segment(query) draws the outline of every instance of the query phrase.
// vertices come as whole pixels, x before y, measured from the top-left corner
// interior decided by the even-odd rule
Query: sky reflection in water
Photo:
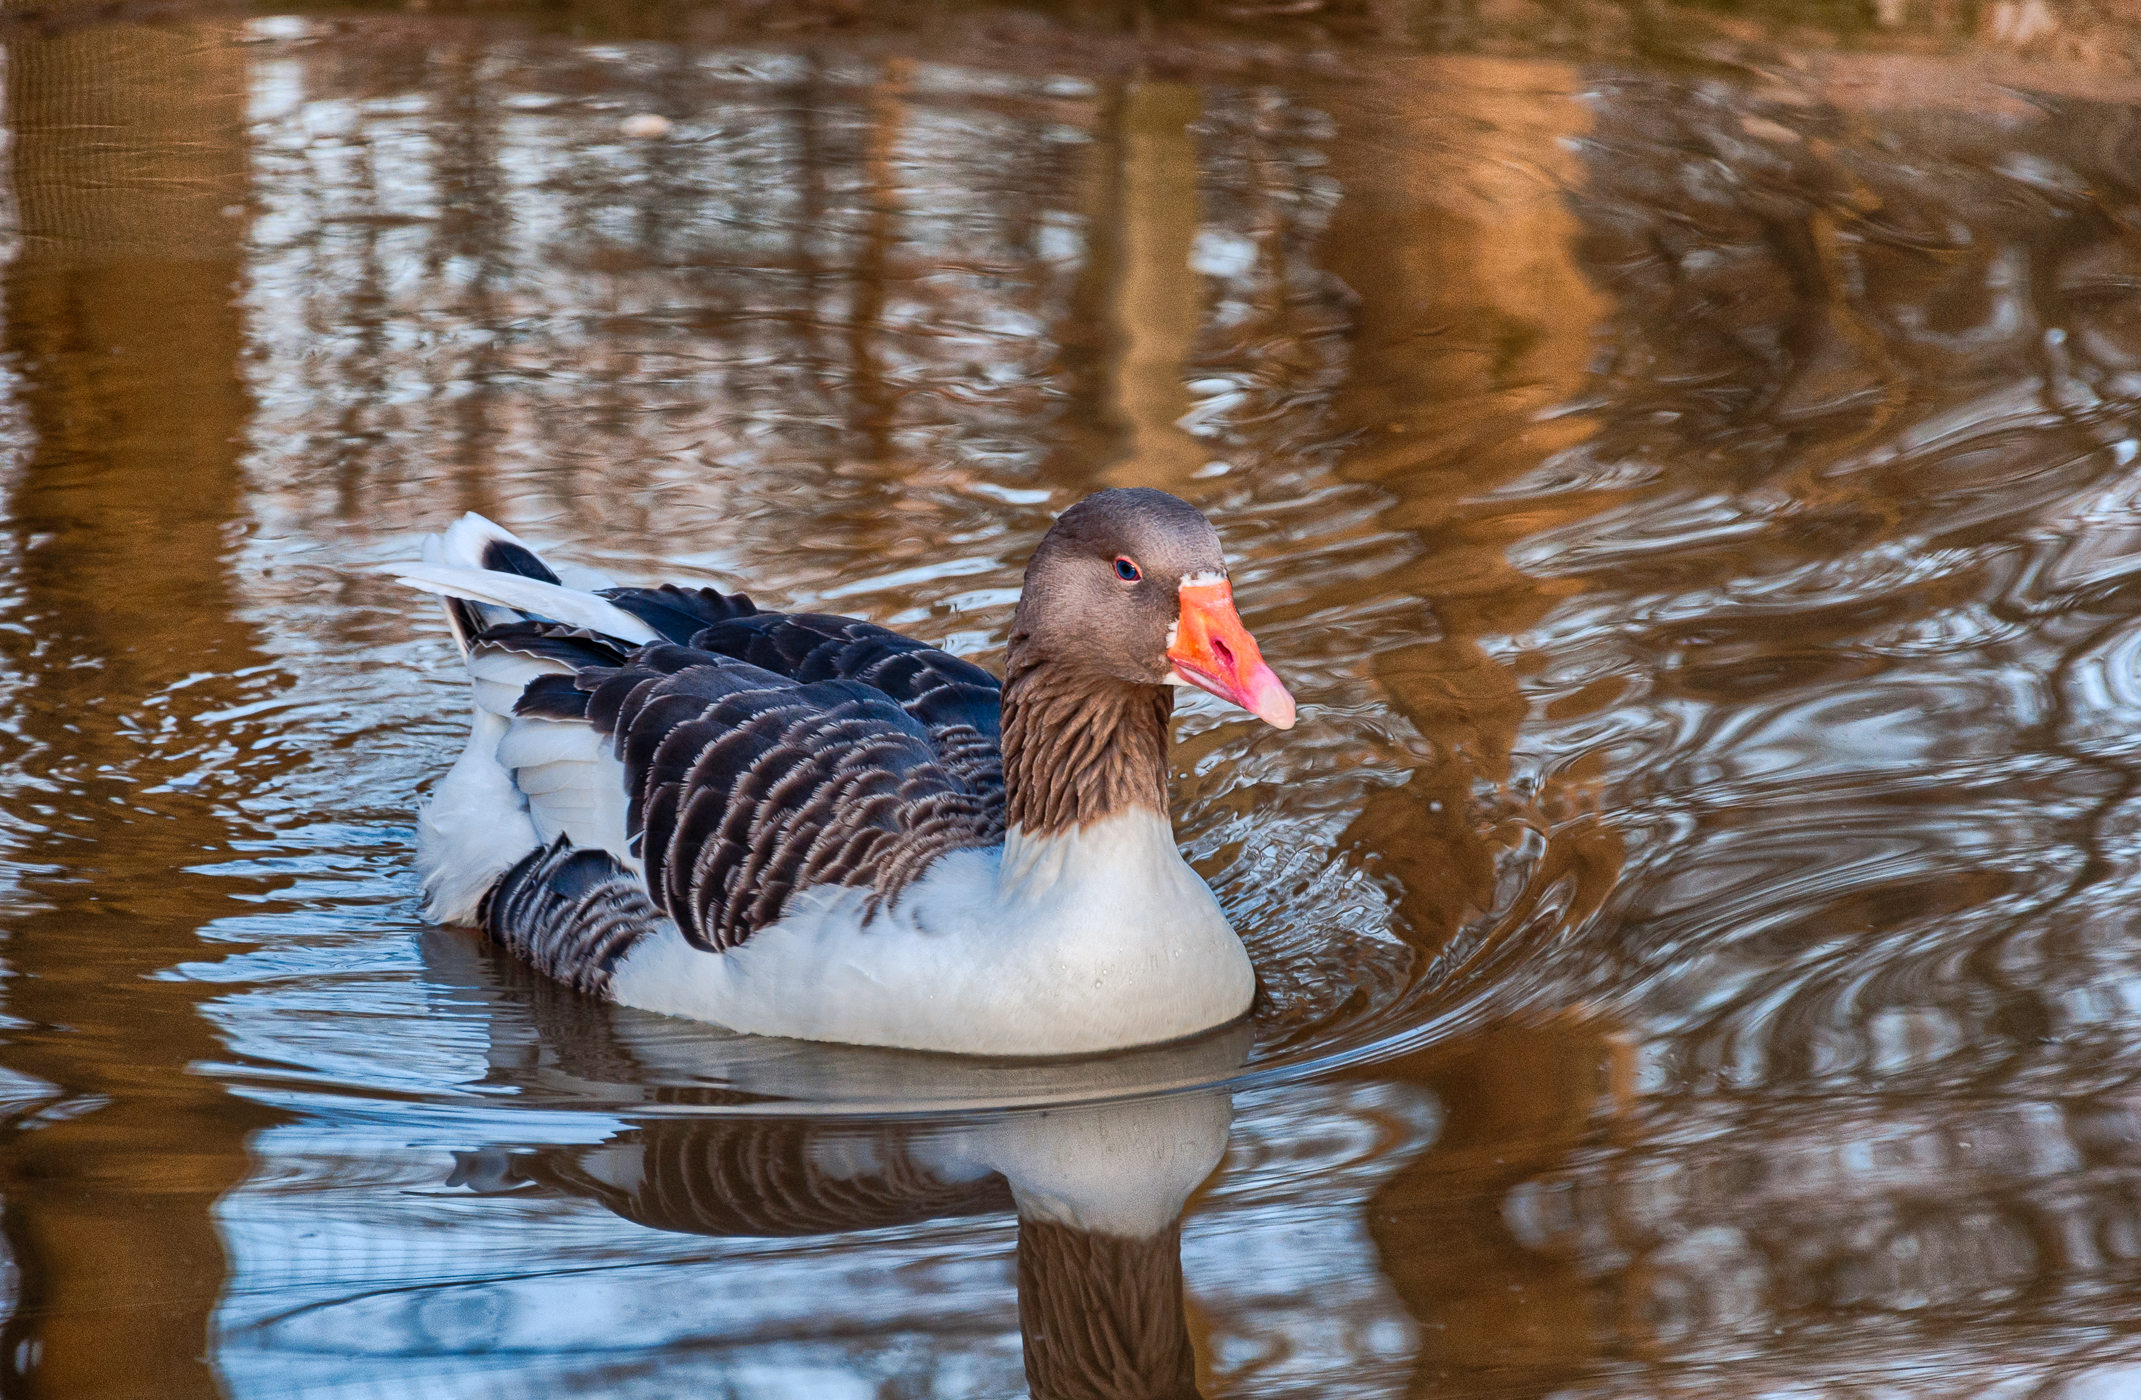
[[[2134,638],[2141,520],[2141,126],[2124,71],[2075,67],[2087,29],[1993,9],[1978,45],[1745,46],[1709,68],[1357,47],[1129,72],[1090,34],[990,53],[913,43],[588,40],[465,18],[238,19],[13,33],[5,50],[13,240],[5,281],[0,830],[9,893],[0,1201],[11,1306],[0,1348],[9,1393],[962,1395],[1203,1393],[1210,1396],[2111,1395],[2141,1392],[2132,1303],[2141,1229]],[[1252,1029],[1092,1066],[981,1065],[766,1043],[580,1002],[412,914],[411,801],[459,742],[463,693],[443,625],[367,571],[469,508],[619,578],[747,584],[760,601],[864,614],[994,663],[1025,559],[1055,510],[1102,484],[1181,492],[1219,520],[1247,620],[1306,708],[1286,735],[1197,699],[1179,724],[1178,827],[1256,954],[1266,993]],[[672,120],[659,141],[622,134],[640,111]]]

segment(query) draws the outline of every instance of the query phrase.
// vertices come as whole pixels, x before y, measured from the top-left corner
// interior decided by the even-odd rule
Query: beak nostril
[[[1216,658],[1224,668],[1231,672],[1235,667],[1235,660],[1231,651],[1222,640],[1215,637],[1209,641]]]

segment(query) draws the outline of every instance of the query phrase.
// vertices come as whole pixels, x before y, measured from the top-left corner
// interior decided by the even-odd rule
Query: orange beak
[[[1166,651],[1177,678],[1248,710],[1280,730],[1292,728],[1296,718],[1296,704],[1288,691],[1262,659],[1258,645],[1244,627],[1233,605],[1230,582],[1184,582],[1179,591],[1179,622],[1174,643]]]

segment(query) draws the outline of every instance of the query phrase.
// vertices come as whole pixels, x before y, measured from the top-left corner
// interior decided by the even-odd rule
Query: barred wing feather
[[[583,720],[611,741],[621,762],[628,799],[627,830],[651,896],[694,946],[718,953],[779,919],[791,894],[817,885],[868,887],[877,901],[891,901],[936,858],[952,850],[997,844],[1003,837],[1000,783],[976,782],[978,765],[946,762],[927,726],[885,690],[857,679],[798,680],[697,646],[654,644],[638,650],[625,664],[542,678],[530,685],[515,710],[520,716]]]
[[[982,667],[870,622],[840,616],[762,612],[743,594],[723,595],[711,589],[685,590],[672,585],[659,588],[607,589],[602,596],[662,633],[668,640],[746,663],[800,683],[841,680],[861,682],[892,698],[925,728],[940,758],[979,789],[1000,789],[1000,682]]]

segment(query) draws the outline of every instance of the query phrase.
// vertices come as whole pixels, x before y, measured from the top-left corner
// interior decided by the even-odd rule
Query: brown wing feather
[[[587,667],[572,677],[569,692],[553,677],[528,689],[522,712],[586,720],[611,739],[626,771],[629,834],[644,865],[647,892],[695,947],[722,952],[780,918],[794,892],[824,885],[869,888],[875,906],[893,901],[932,861],[953,850],[994,845],[1003,838],[1000,768],[946,762],[924,723],[884,691],[858,680],[833,680],[802,684],[747,663],[685,647],[655,643],[617,667]]]
[[[985,795],[1001,792],[1000,729],[1000,682],[982,667],[873,623],[841,616],[760,612],[745,596],[670,587],[655,589],[613,589],[604,596],[694,650],[731,658],[803,684],[837,680],[858,681],[887,695],[924,727],[939,759],[972,790]]]

